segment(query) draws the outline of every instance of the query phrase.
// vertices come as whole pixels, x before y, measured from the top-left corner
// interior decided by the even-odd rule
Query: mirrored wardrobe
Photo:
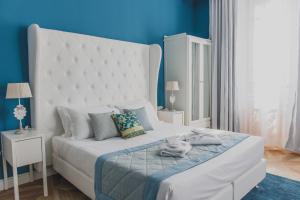
[[[180,110],[185,112],[185,125],[197,127],[210,127],[211,105],[211,41],[183,33],[181,34],[170,36],[165,36],[164,41],[164,56],[165,82],[170,81],[178,81],[180,90],[174,93],[176,100],[174,104],[175,109]],[[166,90],[166,106],[169,107],[169,92]]]

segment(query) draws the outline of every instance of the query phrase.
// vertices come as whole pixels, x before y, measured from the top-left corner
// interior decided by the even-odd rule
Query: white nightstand
[[[184,125],[184,111],[173,111],[165,110],[162,110],[158,111],[158,117],[160,121],[164,121],[165,122],[174,124],[179,125]]]
[[[42,162],[43,170],[43,176],[44,196],[48,196],[47,181],[46,163],[45,152],[45,143],[43,135],[39,132],[35,130],[29,130],[24,133],[20,134],[15,134],[15,130],[10,131],[5,131],[1,132],[2,150],[3,165],[4,175],[4,189],[7,190],[8,188],[7,175],[7,171],[6,160],[13,168],[14,192],[15,200],[19,200],[18,180],[17,167],[25,166],[30,164],[30,173],[31,181],[33,181],[33,169],[32,164]]]

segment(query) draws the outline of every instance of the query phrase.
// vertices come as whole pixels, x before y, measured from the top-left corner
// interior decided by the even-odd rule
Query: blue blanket
[[[222,145],[202,145],[194,146],[185,158],[165,157],[159,156],[159,148],[161,144],[166,142],[166,140],[162,140],[152,143],[140,146],[106,154],[98,157],[95,166],[95,175],[94,186],[96,198],[98,200],[151,200],[155,200],[158,192],[161,181],[171,176],[189,169],[207,161],[223,153],[248,137],[246,134],[231,133],[231,134],[226,133],[218,135],[222,140]]]

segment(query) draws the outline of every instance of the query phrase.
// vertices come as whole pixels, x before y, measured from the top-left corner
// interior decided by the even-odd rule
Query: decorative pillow
[[[94,132],[95,138],[97,140],[102,140],[110,138],[119,136],[119,134],[115,124],[111,116],[112,114],[112,112],[108,112],[110,113],[96,113],[98,114],[89,113],[89,116],[91,120],[91,124]]]
[[[152,104],[148,101],[146,100],[136,100],[138,101],[127,102],[126,104],[122,104],[116,105],[116,109],[117,107],[122,113],[122,110],[128,109],[128,110],[141,108],[144,107],[149,121],[152,127],[155,128],[158,123],[158,119],[156,110]]]
[[[64,134],[65,137],[70,137],[72,136],[71,127],[71,120],[69,115],[66,109],[67,108],[61,107],[57,107],[57,110],[62,123],[63,128],[65,133]]]
[[[120,133],[123,138],[129,138],[144,134],[144,129],[141,124],[139,120],[138,121],[137,116],[135,112],[126,112],[128,113],[120,114],[112,114],[112,116],[111,116],[115,123]]]
[[[153,128],[150,122],[149,121],[145,107],[141,107],[143,108],[133,109],[124,109],[125,114],[126,113],[131,112],[135,112],[139,121],[140,121],[145,131],[149,131],[154,129]]]
[[[70,108],[61,106],[57,107],[57,110],[61,119],[65,134],[66,137],[72,137],[75,139],[83,139],[91,137],[95,136],[94,135],[92,127],[90,123],[91,121],[89,116],[88,113],[103,113],[114,112],[119,113],[119,110],[111,106],[104,105],[100,105],[98,106],[92,106],[77,108]]]

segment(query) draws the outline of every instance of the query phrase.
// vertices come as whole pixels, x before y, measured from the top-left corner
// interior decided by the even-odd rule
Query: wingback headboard
[[[159,45],[147,45],[73,33],[66,32],[41,28],[37,25],[33,23],[28,29],[29,63],[29,76],[33,94],[31,101],[31,121],[34,128],[44,131],[46,140],[47,163],[51,165],[51,137],[62,133],[63,131],[56,110],[56,106],[90,106],[106,104],[123,103],[141,99],[148,99],[156,108],[157,104],[157,89],[158,75],[161,58],[161,49]]]

